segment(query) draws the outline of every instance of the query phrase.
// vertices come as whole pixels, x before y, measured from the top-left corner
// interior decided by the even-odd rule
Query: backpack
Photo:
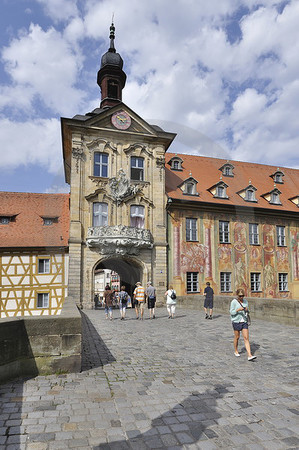
[[[173,289],[172,292],[170,296],[171,299],[174,300],[176,299],[176,295]]]

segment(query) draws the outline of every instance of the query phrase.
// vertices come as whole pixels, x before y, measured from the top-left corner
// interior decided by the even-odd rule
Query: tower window
[[[118,85],[115,80],[109,80],[108,83],[108,96],[109,98],[118,99]]]
[[[131,179],[134,180],[139,181],[143,181],[144,179],[144,159],[140,157],[131,157]]]
[[[131,227],[140,228],[144,228],[144,210],[145,210],[144,206],[138,205],[132,205],[130,209],[130,217]]]
[[[108,203],[94,202],[93,205],[93,226],[107,226],[108,224]]]
[[[104,177],[108,177],[108,154],[104,153],[95,152],[94,157],[94,176]]]

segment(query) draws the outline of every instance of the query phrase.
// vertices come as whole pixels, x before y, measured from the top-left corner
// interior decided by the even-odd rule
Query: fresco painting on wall
[[[182,243],[181,250],[181,269],[183,273],[190,272],[195,272],[204,273],[205,269],[205,263],[207,251],[206,247],[202,244],[186,243]]]
[[[282,272],[288,272],[289,270],[289,255],[288,248],[286,247],[280,247],[282,248],[277,248],[276,253],[277,267],[277,271]]]
[[[250,260],[249,265],[251,270],[252,268],[252,271],[261,271],[263,266],[262,261],[261,249],[258,247],[255,246],[251,248],[250,255]]]
[[[231,270],[232,264],[232,249],[230,245],[226,245],[224,244],[218,247],[218,253],[219,269],[220,271]]]
[[[290,228],[291,240],[292,259],[293,265],[293,277],[294,281],[298,281],[299,279],[299,233],[296,228]]]
[[[263,226],[263,238],[264,260],[264,277],[265,293],[267,297],[275,297],[277,286],[275,274],[274,263],[275,265],[274,256],[274,226],[267,224]]]

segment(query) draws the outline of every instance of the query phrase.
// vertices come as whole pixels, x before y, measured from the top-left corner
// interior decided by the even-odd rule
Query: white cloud
[[[9,46],[3,49],[2,56],[5,64],[5,68],[13,80],[13,85],[6,89],[7,99],[7,104],[10,98],[15,101],[15,94],[14,90],[22,88],[26,99],[25,106],[29,100],[34,101],[34,97],[38,96],[45,106],[55,112],[63,115],[76,110],[83,99],[85,95],[83,91],[75,87],[75,84],[82,65],[82,56],[74,51],[67,41],[62,38],[61,34],[53,28],[51,28],[45,32],[37,25],[31,24],[28,32],[23,32],[22,35],[12,41]],[[21,98],[17,104],[18,108],[25,104]]]
[[[35,0],[42,5],[45,9],[46,14],[50,16],[54,22],[59,21],[68,21],[69,19],[78,15],[77,2],[76,0]]]
[[[42,120],[38,120],[20,123],[11,121],[3,118],[0,122],[0,134],[1,150],[0,167],[3,169],[12,169],[22,165],[37,164],[47,169],[49,173],[56,174],[61,167],[62,155],[60,133],[60,123],[57,119]]]

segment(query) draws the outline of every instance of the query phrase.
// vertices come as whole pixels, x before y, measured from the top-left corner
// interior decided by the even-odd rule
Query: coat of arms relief
[[[110,193],[111,197],[115,200],[118,206],[123,201],[129,198],[134,196],[138,193],[142,191],[144,185],[140,184],[131,184],[124,171],[122,168],[120,168],[116,177],[111,178],[109,181]]]

